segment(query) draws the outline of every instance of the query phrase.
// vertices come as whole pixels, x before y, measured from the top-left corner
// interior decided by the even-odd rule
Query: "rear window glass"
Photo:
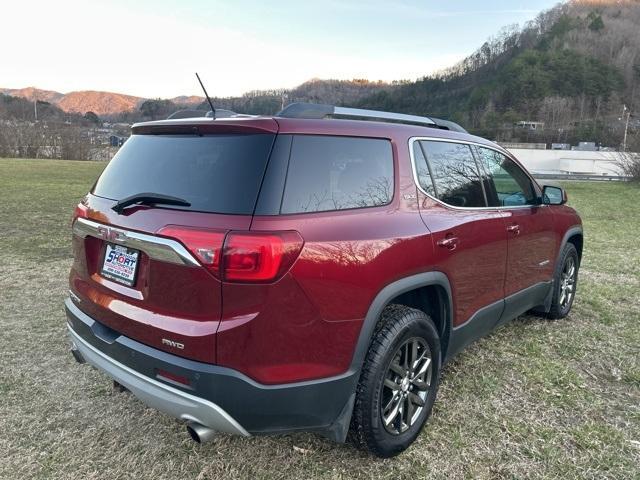
[[[301,213],[371,207],[389,203],[393,195],[393,159],[390,141],[383,139],[378,139],[347,137],[300,135],[293,138],[291,153],[283,199],[281,213]]]
[[[179,197],[190,203],[190,207],[166,207],[225,214],[252,214],[274,137],[270,134],[245,134],[200,136],[194,135],[134,135],[126,142],[101,175],[94,188],[93,194],[115,200],[119,200],[138,193],[149,192]]]

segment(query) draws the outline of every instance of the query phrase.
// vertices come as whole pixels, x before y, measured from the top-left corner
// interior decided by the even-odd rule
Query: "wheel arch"
[[[576,248],[578,255],[578,259],[580,263],[582,259],[583,245],[583,234],[581,229],[580,232],[575,232],[567,238],[567,243],[572,243]]]
[[[569,227],[563,236],[562,240],[557,253],[556,260],[556,265],[559,260],[561,255],[564,248],[567,243],[571,243],[575,246],[578,253],[580,263],[582,259],[583,245],[584,240],[583,235],[583,229],[581,225],[574,225],[576,226]]]
[[[361,368],[375,332],[381,314],[385,307],[393,303],[397,303],[424,311],[432,317],[441,337],[442,359],[446,358],[452,326],[452,298],[451,287],[448,277],[443,272],[433,271],[405,277],[385,286],[376,296],[370,306],[363,322],[352,360],[351,369],[357,371]]]

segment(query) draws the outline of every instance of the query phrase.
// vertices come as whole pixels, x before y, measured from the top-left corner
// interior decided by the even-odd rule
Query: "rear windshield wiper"
[[[139,205],[143,204],[150,205],[157,204],[183,206],[188,207],[192,205],[185,200],[177,197],[155,193],[145,192],[147,193],[140,193],[132,195],[118,201],[111,209],[120,214],[127,207],[133,205]]]

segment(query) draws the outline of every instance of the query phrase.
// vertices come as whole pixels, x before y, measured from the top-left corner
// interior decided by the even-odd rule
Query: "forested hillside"
[[[573,0],[542,13],[522,28],[508,27],[484,44],[472,55],[450,69],[388,91],[382,91],[358,102],[359,106],[370,108],[440,116],[457,120],[473,132],[501,140],[562,142],[593,141],[616,146],[620,143],[625,123],[620,120],[624,104],[635,113],[640,105],[640,1]],[[532,131],[514,128],[514,123],[520,121],[544,121],[544,130]],[[632,130],[638,123],[631,121]]]
[[[280,110],[283,104],[298,102],[323,103],[341,105],[352,105],[379,92],[393,90],[393,85],[388,83],[363,79],[345,80],[332,80],[312,79],[292,89],[258,90],[246,93],[240,97],[212,98],[216,107],[232,110],[239,113],[262,114],[273,114]],[[209,110],[208,104],[204,101],[198,108]]]

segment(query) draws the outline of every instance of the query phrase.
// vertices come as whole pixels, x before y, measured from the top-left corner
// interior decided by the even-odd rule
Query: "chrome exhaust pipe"
[[[212,440],[216,435],[216,431],[198,423],[191,422],[187,424],[187,431],[191,438],[197,443],[203,443]]]
[[[80,364],[84,364],[85,360],[74,342],[72,345],[70,349],[70,352],[76,361]]]

